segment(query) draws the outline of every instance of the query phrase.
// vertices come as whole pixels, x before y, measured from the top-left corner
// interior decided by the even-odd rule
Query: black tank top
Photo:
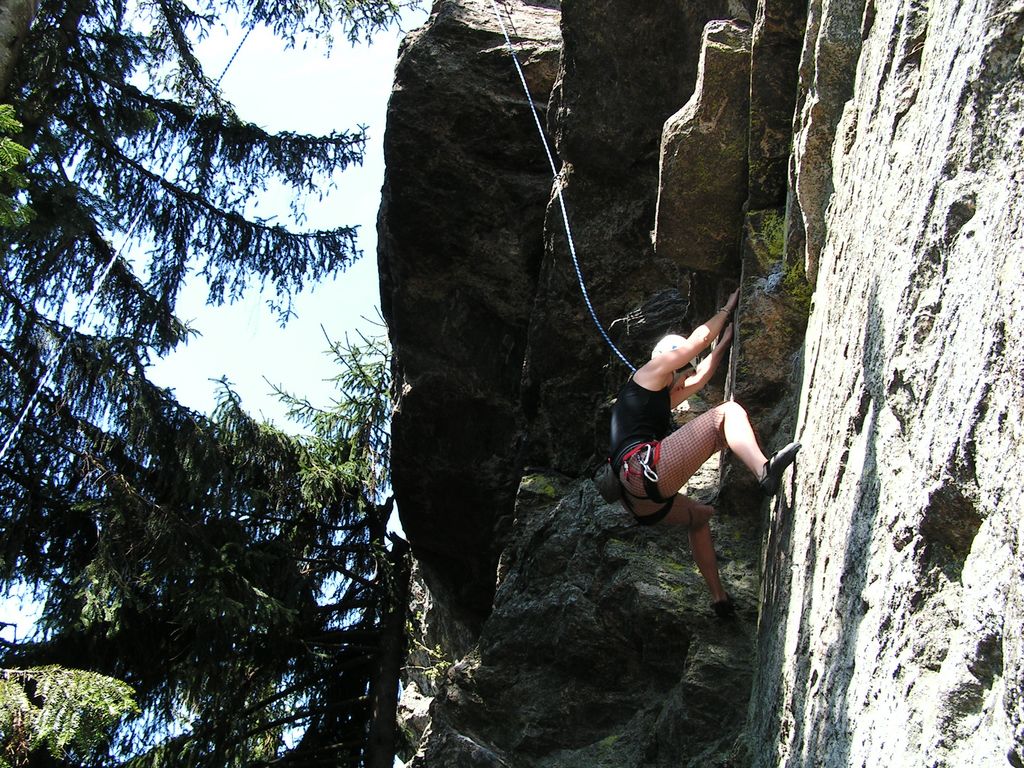
[[[656,392],[644,388],[630,378],[621,389],[611,414],[611,438],[610,442],[613,467],[621,463],[622,457],[631,448],[642,443],[662,439],[669,433],[671,424],[670,409],[670,386]]]

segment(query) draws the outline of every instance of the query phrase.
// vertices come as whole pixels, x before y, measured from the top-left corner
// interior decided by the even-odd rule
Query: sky
[[[384,171],[382,147],[386,111],[402,29],[376,35],[373,43],[354,45],[338,39],[329,54],[322,45],[289,49],[266,29],[258,26],[247,38],[220,85],[241,118],[272,132],[287,130],[318,135],[368,126],[369,141],[363,165],[351,167],[336,177],[337,186],[320,201],[307,200],[305,229],[359,225],[358,246],[364,255],[345,272],[302,293],[294,303],[295,315],[283,329],[266,303],[272,297],[254,290],[233,305],[207,306],[205,287],[200,280],[186,288],[178,303],[178,315],[201,333],[152,366],[150,376],[155,383],[173,388],[180,403],[206,413],[215,405],[216,379],[226,375],[250,413],[294,430],[270,385],[274,384],[317,405],[328,405],[333,389],[326,380],[337,373],[326,339],[340,340],[357,332],[382,333],[378,318],[379,296],[376,265],[376,220]],[[201,43],[197,52],[212,78],[221,73],[244,34],[236,27],[213,35]],[[277,212],[287,217],[290,190],[279,190],[260,203],[259,213],[264,216]],[[406,32],[425,23],[428,8],[404,12],[402,27]]]

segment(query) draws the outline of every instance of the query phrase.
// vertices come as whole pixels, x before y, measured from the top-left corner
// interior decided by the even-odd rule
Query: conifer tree
[[[130,689],[124,683],[98,674],[50,666],[23,670],[0,669],[0,768],[18,768],[30,761],[33,751],[43,748],[55,759],[69,758],[85,762],[96,754],[105,744],[111,727],[126,715],[137,711]]]
[[[189,273],[203,277],[212,302],[234,299],[253,283],[273,286],[285,313],[296,290],[345,268],[358,254],[352,227],[303,233],[245,216],[245,202],[274,177],[291,185],[299,199],[329,174],[361,160],[365,137],[360,129],[318,136],[267,133],[237,116],[193,54],[192,42],[229,10],[291,39],[337,33],[356,40],[395,22],[400,8],[387,0],[309,0],[243,3],[232,0],[42,0],[10,70],[1,100],[10,103],[24,127],[12,138],[29,152],[18,181],[0,180],[0,193],[33,212],[20,226],[1,230],[4,266],[0,273],[0,429],[15,437],[0,464],[0,581],[30,584],[45,603],[41,635],[31,642],[3,643],[0,661],[6,669],[51,664],[85,668],[123,680],[135,691],[144,715],[122,731],[116,751],[133,766],[356,765],[366,757],[372,697],[379,680],[380,625],[395,591],[385,525],[388,509],[380,498],[386,465],[387,361],[379,342],[334,347],[343,369],[338,407],[323,412],[295,400],[296,412],[310,421],[312,437],[298,439],[250,418],[229,388],[211,417],[191,412],[146,378],[147,365],[189,336],[173,310]]]
[[[325,410],[291,397],[293,416],[309,425],[310,435],[297,438],[247,416],[237,396],[225,386],[216,412],[207,420],[196,414],[181,424],[192,432],[160,459],[177,467],[177,478],[164,477],[159,491],[149,481],[152,471],[123,455],[89,505],[95,524],[91,548],[80,569],[67,568],[68,584],[51,584],[45,619],[49,637],[6,647],[0,657],[5,667],[50,664],[84,666],[125,681],[133,688],[146,716],[124,727],[113,753],[130,755],[124,766],[347,766],[367,765],[373,708],[378,690],[393,698],[398,680],[382,680],[383,650],[395,645],[385,633],[384,621],[403,611],[404,546],[389,547],[386,524],[391,504],[382,502],[379,491],[387,486],[390,378],[384,337],[333,346],[340,369],[336,402]]]

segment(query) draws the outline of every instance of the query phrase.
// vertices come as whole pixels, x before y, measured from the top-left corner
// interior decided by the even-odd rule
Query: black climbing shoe
[[[734,618],[736,614],[736,608],[734,603],[728,595],[723,600],[712,602],[711,607],[718,618],[723,619],[727,619]]]
[[[800,442],[792,442],[781,449],[771,456],[765,464],[763,470],[764,475],[758,483],[765,495],[771,496],[776,493],[782,475],[785,470],[794,460],[801,446]]]

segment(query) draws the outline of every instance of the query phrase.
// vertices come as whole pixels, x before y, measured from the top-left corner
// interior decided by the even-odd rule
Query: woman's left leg
[[[677,493],[689,478],[714,454],[726,447],[726,422],[744,412],[730,403],[723,403],[675,431],[661,442],[661,451],[657,468],[659,475],[659,490],[662,494]],[[694,562],[706,583],[714,603],[728,600],[728,595],[722,584],[709,523],[714,508],[681,495],[676,498],[671,511],[666,518],[666,523],[686,526]]]
[[[717,561],[717,556],[714,548],[709,525],[705,522],[701,527],[688,530],[689,539],[693,558],[710,591],[713,604],[725,600],[728,596],[721,582]]]
[[[676,496],[671,510],[664,519],[664,524],[684,526],[688,529],[689,540],[694,561],[709,589],[713,603],[727,599],[727,594],[721,582],[715,551],[708,522],[714,511],[712,506],[700,503],[682,494]]]

